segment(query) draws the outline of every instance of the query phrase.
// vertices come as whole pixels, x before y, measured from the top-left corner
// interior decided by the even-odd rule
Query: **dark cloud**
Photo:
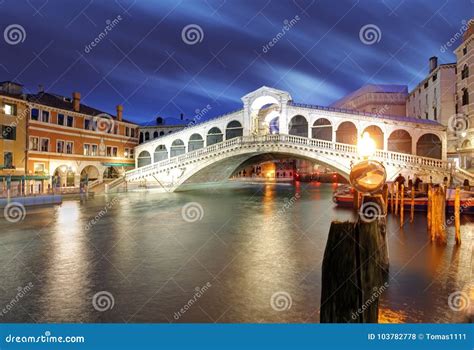
[[[241,107],[240,96],[263,85],[288,90],[298,103],[328,104],[366,83],[386,83],[415,85],[427,73],[427,59],[436,54],[442,64],[456,60],[451,51],[441,52],[440,47],[457,33],[473,11],[471,0],[415,1],[384,0],[376,1],[328,0],[310,1],[248,0],[234,1],[183,1],[171,0],[149,1],[18,1],[11,0],[0,3],[0,27],[2,31],[10,24],[18,24],[24,27],[27,39],[22,43],[13,46],[0,39],[1,54],[0,80],[15,79],[25,84],[28,90],[34,92],[40,83],[51,91],[66,95],[80,90],[86,103],[105,110],[113,111],[116,104],[123,102],[127,118],[143,122],[154,119],[158,115],[176,117],[182,112],[189,115],[209,104],[214,115]],[[181,35],[182,28],[194,23],[202,29],[203,40],[194,45],[185,44]],[[367,46],[359,38],[360,28],[371,23],[381,31],[380,41]],[[95,46],[87,51],[86,46],[96,39],[115,18],[116,24]]]

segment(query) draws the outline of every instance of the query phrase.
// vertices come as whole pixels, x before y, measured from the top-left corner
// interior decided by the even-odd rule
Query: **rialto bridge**
[[[400,172],[405,175],[433,176],[433,181],[441,181],[444,176],[454,175],[451,164],[446,161],[447,147],[446,128],[437,122],[407,117],[394,117],[294,103],[289,93],[264,86],[242,97],[243,109],[200,123],[192,123],[182,130],[144,143],[135,148],[136,169],[127,172],[124,178],[129,189],[136,186],[161,187],[169,191],[191,187],[195,184],[226,181],[241,165],[265,159],[294,158],[308,159],[333,169],[348,178],[351,165],[361,159],[356,146],[360,137],[367,131],[375,142],[377,150],[373,158],[382,162],[386,167],[389,179],[393,179]]]

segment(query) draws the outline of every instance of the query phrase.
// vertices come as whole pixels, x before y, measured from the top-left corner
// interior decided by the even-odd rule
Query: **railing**
[[[101,184],[103,181],[99,180],[101,179],[98,179],[88,182],[88,188],[91,189]]]
[[[353,145],[289,135],[279,134],[274,135],[250,136],[240,137],[231,139],[171,158],[126,172],[125,179],[129,179],[133,177],[140,177],[145,174],[169,167],[177,166],[183,162],[211,155],[217,152],[225,149],[238,148],[260,144],[263,145],[274,143],[285,145],[304,145],[316,150],[331,150],[346,155],[348,154],[358,158],[357,147]],[[376,160],[393,162],[405,165],[405,164],[436,168],[443,170],[450,170],[450,163],[442,160],[424,157],[389,151],[377,150],[374,157]]]
[[[471,173],[465,170],[458,167],[455,167],[454,170],[454,176],[457,176],[461,178],[462,180],[467,179],[468,179],[471,184],[474,183],[474,174]]]
[[[111,191],[114,188],[122,184],[125,180],[125,176],[122,176],[106,184],[105,185],[105,193],[107,193]]]

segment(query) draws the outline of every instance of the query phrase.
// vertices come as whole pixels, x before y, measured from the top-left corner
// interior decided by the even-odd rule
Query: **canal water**
[[[192,192],[162,194],[158,193],[129,193],[98,196],[92,199],[68,200],[58,207],[28,209],[25,219],[17,224],[0,219],[0,308],[0,322],[307,322],[319,322],[322,260],[331,221],[351,219],[351,210],[337,209],[332,201],[333,185],[314,184],[293,185],[259,184],[232,185],[219,189],[207,188]],[[451,226],[447,246],[439,246],[429,243],[425,225],[425,215],[416,214],[415,224],[408,223],[400,231],[397,218],[388,217],[390,266],[389,285],[381,298],[380,322],[466,322],[465,313],[452,310],[448,305],[448,298],[452,293],[464,290],[470,281],[474,224],[467,218],[463,219],[461,247],[455,246]]]

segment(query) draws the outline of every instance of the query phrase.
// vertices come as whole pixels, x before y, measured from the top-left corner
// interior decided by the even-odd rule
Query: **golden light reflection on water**
[[[399,310],[397,311],[384,308],[380,308],[379,311],[378,319],[378,323],[406,323],[407,319],[407,314],[403,311]]]
[[[50,232],[52,239],[51,249],[48,253],[49,257],[49,263],[45,272],[46,276],[45,281],[44,292],[52,303],[43,305],[45,315],[51,314],[62,315],[62,321],[76,321],[80,320],[82,315],[75,315],[71,314],[70,310],[82,309],[79,305],[83,304],[86,309],[88,300],[86,295],[87,291],[89,270],[90,265],[86,262],[90,260],[90,254],[88,254],[88,249],[95,249],[91,246],[88,246],[87,239],[82,232],[85,230],[84,224],[80,218],[80,203],[76,201],[67,201],[57,208],[55,214],[55,223]]]

